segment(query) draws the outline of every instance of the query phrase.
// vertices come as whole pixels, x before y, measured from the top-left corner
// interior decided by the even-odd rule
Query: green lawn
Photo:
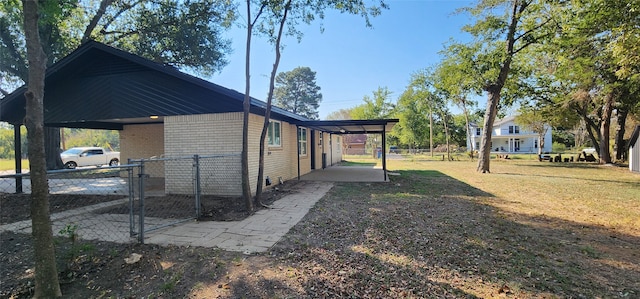
[[[15,161],[12,159],[0,159],[0,171],[11,170],[15,170]],[[29,167],[29,163],[27,159],[23,159],[22,162],[22,168],[24,169],[28,169]]]

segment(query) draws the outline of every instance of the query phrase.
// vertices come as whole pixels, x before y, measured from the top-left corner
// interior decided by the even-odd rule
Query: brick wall
[[[242,149],[242,113],[223,113],[219,114],[187,115],[165,117],[165,156],[169,157],[190,156],[197,154],[203,156],[225,154],[240,154]],[[284,180],[297,178],[297,135],[296,126],[281,121],[281,147],[266,147],[264,170],[264,177],[269,176],[273,184],[277,184],[279,176]],[[240,160],[238,155],[236,167],[230,166],[228,160],[222,170],[216,172],[215,168],[206,173],[209,183],[201,186],[205,193],[221,195],[238,196],[242,195],[241,186],[241,176]],[[257,115],[251,114],[249,120],[249,170],[251,191],[255,193],[259,159],[259,140],[264,118]],[[186,179],[179,179],[177,174],[167,173],[167,191],[177,190],[178,186],[186,184]],[[307,157],[301,157],[301,174],[309,173],[310,169],[310,150]],[[167,163],[167,172],[172,168]],[[215,184],[216,179],[224,183]],[[220,179],[214,178],[221,175]]]
[[[142,124],[138,125],[125,125],[122,131],[120,131],[120,149],[121,163],[127,163],[128,159],[147,159],[151,157],[161,157],[164,153],[164,130],[162,124]],[[164,177],[164,169],[161,167],[156,167],[145,170],[153,177]]]

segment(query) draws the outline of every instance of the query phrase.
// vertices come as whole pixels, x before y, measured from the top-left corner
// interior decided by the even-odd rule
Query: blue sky
[[[323,95],[319,110],[320,119],[324,119],[329,113],[340,109],[353,107],[361,103],[364,96],[369,95],[379,87],[386,87],[393,92],[392,97],[393,102],[403,92],[409,81],[412,73],[437,64],[440,58],[438,52],[443,49],[443,44],[452,38],[458,41],[468,40],[469,36],[461,32],[462,26],[471,22],[467,14],[453,14],[457,8],[471,5],[473,1],[453,0],[388,0],[391,9],[383,11],[382,15],[372,19],[373,28],[367,28],[363,18],[352,15],[328,12],[323,22],[324,32],[320,31],[321,25],[319,21],[298,27],[305,33],[300,43],[293,37],[287,37],[283,42],[284,46],[278,72],[289,71],[299,66],[307,66],[316,72],[317,83]],[[227,33],[227,37],[232,39],[234,52],[228,57],[230,63],[219,73],[205,79],[220,85],[243,92],[245,87],[245,29],[233,28]],[[271,69],[275,58],[273,47],[263,38],[258,37],[253,39],[251,60],[251,95],[257,99],[266,100]]]

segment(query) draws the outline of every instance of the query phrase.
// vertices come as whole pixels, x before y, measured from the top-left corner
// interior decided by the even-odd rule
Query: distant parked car
[[[74,169],[79,166],[100,166],[104,165],[115,166],[119,165],[120,157],[120,153],[116,152],[108,151],[100,147],[74,147],[62,152],[60,155],[65,168]]]
[[[390,146],[389,149],[389,153],[398,154],[400,153],[400,151],[397,146]]]

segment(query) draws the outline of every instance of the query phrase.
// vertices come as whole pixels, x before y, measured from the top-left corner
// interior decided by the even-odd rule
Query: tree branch
[[[4,44],[7,48],[10,55],[16,61],[16,65],[11,67],[3,66],[3,69],[8,70],[14,75],[27,82],[28,75],[28,71],[26,67],[26,63],[24,63],[26,60],[18,50],[14,43],[14,39],[13,39],[9,30],[8,25],[5,20],[1,20],[0,27],[0,38]]]
[[[87,41],[91,38],[91,34],[97,25],[98,23],[105,13],[108,6],[112,4],[114,0],[102,0],[100,3],[99,9],[93,17],[90,22],[86,28],[80,43],[83,43]]]

